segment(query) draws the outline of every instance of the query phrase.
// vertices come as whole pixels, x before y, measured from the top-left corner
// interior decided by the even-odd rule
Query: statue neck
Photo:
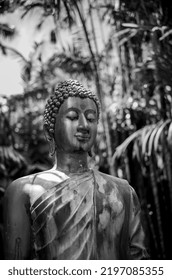
[[[63,172],[67,174],[78,173],[82,173],[88,171],[87,153],[68,153],[56,151],[56,169]]]

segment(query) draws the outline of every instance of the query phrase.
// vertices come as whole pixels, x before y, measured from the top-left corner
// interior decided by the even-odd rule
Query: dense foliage
[[[4,37],[11,37],[16,36],[16,29],[3,22],[0,26],[0,48],[4,55],[12,55],[20,58],[22,70],[23,85],[24,91],[22,95],[14,96],[2,101],[0,110],[1,118],[0,123],[1,131],[0,156],[1,160],[0,171],[13,179],[20,174],[32,172],[46,168],[53,163],[48,156],[48,148],[43,135],[42,124],[42,116],[45,100],[54,88],[57,82],[69,77],[76,78],[97,92],[102,105],[102,113],[95,150],[95,158],[100,170],[128,179],[137,192],[142,204],[144,215],[144,222],[148,239],[148,245],[151,257],[162,259],[171,258],[171,246],[170,237],[171,233],[165,220],[171,218],[172,206],[172,180],[171,176],[172,164],[171,110],[172,96],[172,4],[164,0],[147,1],[131,0],[133,1],[119,0],[114,1],[106,0],[80,0],[22,1],[12,0],[14,1],[0,1],[0,14],[13,13],[16,9],[20,10],[21,18],[32,17],[34,10],[40,16],[36,27],[39,34],[44,28],[50,18],[54,22],[51,26],[48,46],[52,51],[50,56],[45,59],[43,50],[43,46],[47,46],[47,41],[35,42],[29,58],[24,57],[22,53],[3,42]],[[14,175],[13,160],[14,156],[19,161],[15,166],[19,172]],[[4,160],[11,152],[11,164],[6,164]],[[70,37],[69,41],[64,40],[63,33]],[[20,170],[22,165],[25,170]]]

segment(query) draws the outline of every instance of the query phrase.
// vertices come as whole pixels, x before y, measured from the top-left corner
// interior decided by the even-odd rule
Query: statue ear
[[[47,125],[45,123],[44,128],[44,133],[47,140],[49,144],[50,151],[49,152],[50,156],[54,156],[56,150],[56,146],[53,135],[49,132]]]
[[[49,131],[47,123],[46,125],[45,123],[43,127],[44,129],[44,134],[46,138],[46,139],[48,142],[52,141],[53,137],[53,136]]]

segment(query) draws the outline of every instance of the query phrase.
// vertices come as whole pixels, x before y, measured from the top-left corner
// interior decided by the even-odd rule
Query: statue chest
[[[33,230],[35,238],[35,249],[39,256],[39,258],[48,259],[94,259],[109,258],[117,259],[118,253],[118,245],[119,237],[124,221],[125,212],[123,202],[115,189],[104,188],[104,192],[100,192],[100,187],[95,181],[95,177],[90,177],[83,180],[68,180],[57,187],[50,190],[39,197],[32,206],[31,213],[33,224]]]

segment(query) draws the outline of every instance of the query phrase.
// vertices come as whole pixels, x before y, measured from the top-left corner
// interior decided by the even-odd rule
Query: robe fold
[[[92,170],[79,175],[75,175],[59,183],[54,187],[48,189],[36,199],[30,208],[36,258],[40,259],[75,260],[79,259],[84,260],[95,259],[93,260],[114,259],[146,259],[146,251],[144,245],[144,234],[141,223],[140,212],[140,205],[136,194],[132,187],[124,180]]]

